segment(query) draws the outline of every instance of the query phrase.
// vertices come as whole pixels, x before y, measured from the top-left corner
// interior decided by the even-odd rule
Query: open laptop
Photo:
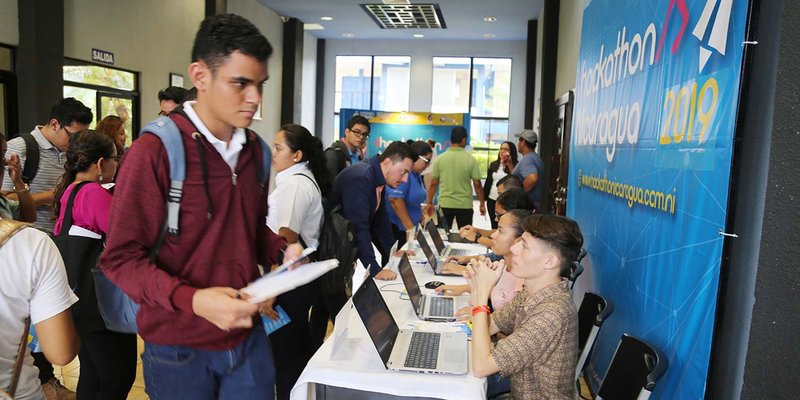
[[[448,257],[455,256],[462,256],[480,254],[480,251],[476,249],[472,249],[454,248],[450,245],[445,246],[444,242],[441,237],[436,226],[433,223],[429,222],[426,227],[437,251],[442,258],[446,260]]]
[[[434,295],[427,295],[422,293],[419,286],[407,256],[403,255],[399,264],[399,272],[412,304],[419,318],[427,321],[440,322],[452,322],[456,321],[455,312],[456,311],[468,305],[467,299],[461,296],[457,297],[452,296]]]
[[[422,250],[429,264],[433,271],[435,275],[456,276],[460,276],[459,274],[447,273],[443,272],[443,268],[447,260],[440,259],[430,246],[424,234],[420,231],[418,231],[417,236],[417,242]]]
[[[448,242],[463,243],[468,243],[468,241],[460,236],[459,231],[453,232],[451,230],[451,226],[447,226],[445,217],[441,208],[437,208],[437,214],[438,228],[442,230],[448,238]]]
[[[467,374],[469,367],[467,336],[462,332],[437,332],[402,330],[397,325],[374,280],[368,277],[353,296],[353,303],[373,342],[386,368],[390,370],[429,373]]]

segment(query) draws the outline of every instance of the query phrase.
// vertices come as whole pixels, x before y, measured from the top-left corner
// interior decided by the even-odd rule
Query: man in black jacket
[[[356,163],[363,159],[363,155],[360,149],[365,145],[370,133],[370,123],[366,118],[360,115],[355,115],[348,120],[344,138],[335,142],[324,152],[327,166],[333,179],[346,167]]]

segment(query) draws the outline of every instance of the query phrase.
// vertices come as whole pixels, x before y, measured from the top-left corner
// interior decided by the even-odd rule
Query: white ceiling
[[[412,0],[412,3],[438,3],[447,28],[442,30],[426,29],[380,29],[370,16],[361,8],[359,4],[382,3],[378,0],[257,0],[261,4],[282,16],[296,18],[307,24],[316,23],[322,25],[325,30],[306,31],[320,39],[348,39],[343,34],[353,34],[352,39],[414,39],[412,34],[423,34],[424,38],[418,40],[435,39],[458,40],[527,40],[527,21],[537,18],[545,0]],[[484,17],[497,17],[497,22],[484,22]],[[324,16],[334,17],[332,21],[323,21],[319,19]],[[494,38],[486,38],[484,34],[493,34]]]

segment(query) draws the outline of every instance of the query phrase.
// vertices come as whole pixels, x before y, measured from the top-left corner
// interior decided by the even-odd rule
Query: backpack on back
[[[24,183],[29,184],[33,181],[37,173],[38,173],[40,157],[40,148],[35,138],[28,132],[19,134],[24,141],[26,149],[25,154],[25,164],[21,173],[21,176]]]
[[[344,293],[351,297],[352,291],[352,278],[354,271],[357,253],[355,238],[350,221],[342,216],[342,205],[337,205],[325,217],[319,239],[318,251],[319,259],[324,260],[333,258],[339,260],[339,266],[328,272],[320,278],[321,284],[320,289],[323,293],[332,294]]]

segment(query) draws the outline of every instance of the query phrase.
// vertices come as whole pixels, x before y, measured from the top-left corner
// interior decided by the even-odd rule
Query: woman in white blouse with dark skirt
[[[324,214],[321,197],[328,193],[331,187],[331,180],[326,168],[321,141],[301,125],[289,124],[283,126],[274,137],[272,167],[276,170],[275,188],[268,198],[269,210],[267,220],[268,227],[291,243],[299,243],[306,247],[317,247]],[[277,297],[274,307],[281,306],[292,322],[272,333],[270,337],[276,365],[276,387],[278,399],[288,399],[290,391],[313,353],[311,348],[308,320],[309,311],[317,295],[317,286],[312,282]],[[262,311],[268,318],[278,318],[273,308],[265,307]]]

